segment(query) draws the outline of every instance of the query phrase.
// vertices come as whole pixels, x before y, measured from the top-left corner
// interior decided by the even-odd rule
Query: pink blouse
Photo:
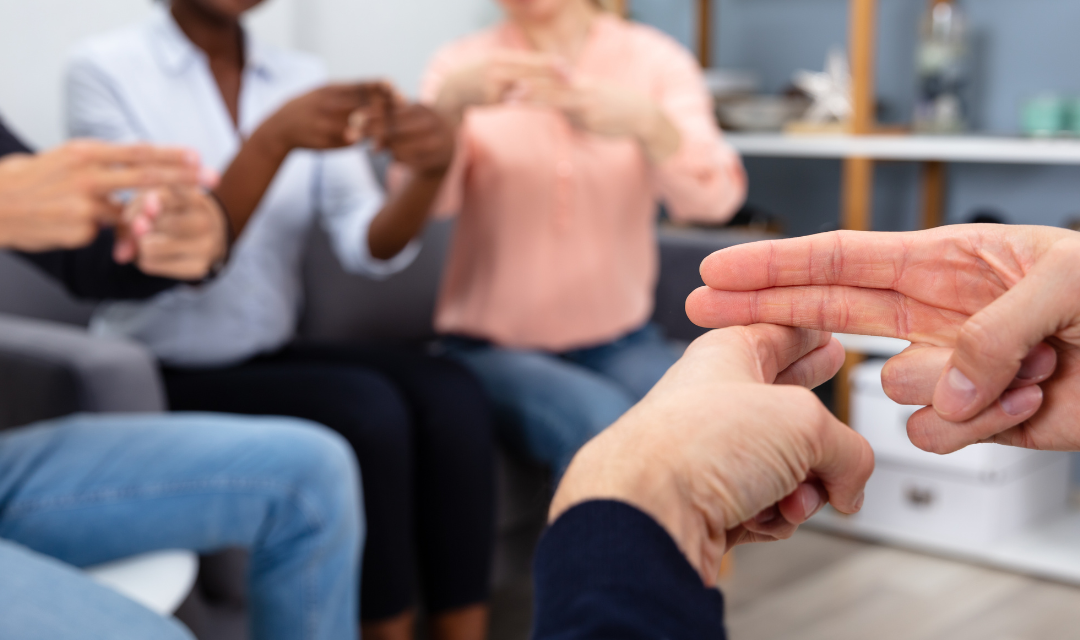
[[[561,113],[551,109],[512,104],[468,109],[463,123],[457,158],[439,201],[438,215],[460,215],[434,322],[439,332],[487,339],[504,347],[561,351],[607,343],[645,324],[652,315],[658,268],[656,229],[657,201],[663,199],[674,219],[722,223],[731,217],[745,199],[747,181],[739,156],[722,140],[698,63],[679,44],[652,28],[605,16],[597,20],[574,73],[646,92],[660,103],[683,136],[681,150],[660,165],[650,162],[637,141],[604,137],[575,130]],[[506,24],[451,44],[436,55],[423,81],[422,100],[434,102],[447,75],[500,49],[529,49],[518,28]]]

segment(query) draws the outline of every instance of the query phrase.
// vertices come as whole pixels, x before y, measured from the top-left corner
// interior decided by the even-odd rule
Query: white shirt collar
[[[206,61],[206,54],[191,42],[179,26],[166,6],[155,7],[155,14],[151,19],[151,47],[163,69],[169,74],[176,75],[187,69],[189,65],[197,61]],[[244,36],[246,64],[249,70],[267,77],[274,75],[269,61],[268,48],[245,31]]]

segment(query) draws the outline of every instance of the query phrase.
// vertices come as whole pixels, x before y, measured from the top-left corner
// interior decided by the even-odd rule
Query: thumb
[[[868,442],[859,434],[839,421],[826,409],[822,407],[819,420],[819,427],[816,431],[817,447],[812,447],[817,457],[811,463],[811,471],[824,486],[831,504],[839,511],[846,514],[856,513],[862,508],[865,486],[874,470],[874,453]]]
[[[963,422],[971,419],[994,403],[1013,383],[1026,359],[1041,342],[1075,322],[1078,306],[1078,286],[1073,275],[1076,258],[1075,247],[1062,247],[1060,243],[1049,251],[1022,280],[992,303],[975,314],[962,325],[957,336],[956,349],[934,391],[933,406],[942,418],[951,422]]]

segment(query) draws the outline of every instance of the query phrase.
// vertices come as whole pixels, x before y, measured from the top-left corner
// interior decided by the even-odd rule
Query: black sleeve
[[[538,640],[573,640],[596,639],[646,640],[666,639],[677,640],[724,639],[723,598],[718,590],[707,588],[666,531],[648,515],[626,504],[612,501],[595,501],[574,507],[555,522],[541,540],[535,563],[536,607],[533,639]]]
[[[7,129],[0,120],[0,157],[15,153],[32,153],[32,150]]]
[[[146,299],[172,288],[178,284],[175,280],[150,276],[131,265],[119,265],[112,258],[114,239],[112,230],[104,230],[92,244],[82,249],[39,253],[17,252],[19,256],[63,284],[68,291],[76,298],[93,301],[135,299]]]
[[[89,300],[140,299],[151,297],[176,285],[176,281],[146,275],[133,266],[116,264],[112,257],[114,237],[111,231],[103,231],[93,244],[83,249],[32,254],[17,253],[22,257],[65,285],[69,292],[77,298]],[[32,153],[31,149],[7,129],[0,120],[0,157],[15,153]]]

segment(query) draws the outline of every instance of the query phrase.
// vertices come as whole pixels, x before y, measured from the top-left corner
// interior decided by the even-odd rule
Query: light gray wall
[[[1019,110],[1026,99],[1045,91],[1080,94],[1080,77],[1076,63],[1080,58],[1080,2],[1072,0],[964,0],[963,5],[971,19],[980,60],[972,90],[975,121],[981,131],[1013,135],[1019,130]],[[827,50],[834,44],[847,45],[847,0],[718,0],[714,48],[719,66],[752,69],[760,75],[767,90],[776,91],[785,87],[796,68],[821,69]],[[950,176],[949,217],[958,222],[978,208],[1000,209],[1012,222],[1056,225],[1080,211],[1080,168],[1017,167],[953,165]],[[750,203],[784,216],[792,233],[810,233],[835,224],[839,203],[839,165],[834,161],[748,160],[751,179]],[[919,17],[927,4],[922,0],[880,0],[878,75],[878,93],[885,107],[882,119],[887,122],[907,122],[913,104],[915,77],[913,61]],[[910,165],[888,164],[879,167],[875,208],[877,229],[889,230],[911,229],[917,218],[917,170]],[[636,17],[664,29],[689,45],[693,34],[693,0],[632,0]]]
[[[394,80],[407,92],[414,92],[427,59],[441,45],[490,23],[499,16],[492,0],[268,0],[248,21],[252,32],[262,39],[281,46],[302,48],[322,55],[335,78],[384,77]],[[89,36],[126,26],[146,17],[154,0],[0,0],[0,114],[32,144],[42,148],[62,142],[62,75],[67,53],[74,44]]]

